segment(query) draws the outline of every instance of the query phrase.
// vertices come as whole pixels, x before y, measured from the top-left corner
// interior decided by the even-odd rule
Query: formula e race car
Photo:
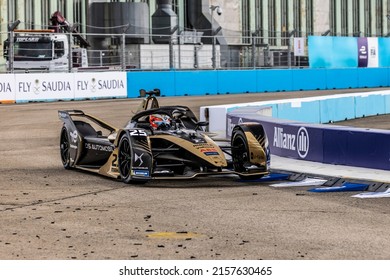
[[[76,168],[93,172],[121,180],[126,183],[144,183],[153,179],[187,179],[199,176],[229,174],[237,174],[243,179],[253,180],[269,174],[270,156],[267,136],[261,124],[253,123],[243,123],[234,127],[231,139],[216,140],[211,133],[204,131],[209,122],[199,122],[193,112],[186,106],[160,106],[156,97],[161,95],[158,89],[147,92],[141,89],[142,102],[137,112],[123,128],[119,129],[95,117],[78,110],[66,110],[57,112],[63,123],[60,136],[60,152],[62,163],[65,169]]]

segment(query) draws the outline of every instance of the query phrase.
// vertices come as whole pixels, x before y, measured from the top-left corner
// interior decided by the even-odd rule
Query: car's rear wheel
[[[247,167],[246,169],[245,164],[249,164],[250,160],[249,156],[249,149],[247,140],[245,134],[242,130],[236,130],[232,138],[232,154],[233,166],[235,171],[241,173],[247,172]],[[251,175],[247,174],[249,175],[239,175],[241,179],[246,180],[255,180],[260,178],[264,176],[262,175]]]
[[[125,134],[121,137],[118,148],[118,164],[120,176],[122,181],[127,184],[133,183],[136,184],[142,184],[147,182],[147,180],[139,180],[133,179],[131,175],[132,157],[131,145],[129,137]]]
[[[64,125],[62,129],[61,128],[60,145],[60,150],[61,160],[63,165],[65,169],[70,169],[70,147],[69,136],[68,131]]]

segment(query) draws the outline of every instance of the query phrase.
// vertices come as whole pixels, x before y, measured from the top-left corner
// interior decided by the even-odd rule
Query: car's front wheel
[[[118,164],[120,176],[121,180],[125,183],[128,184],[132,183],[137,184],[142,184],[147,182],[147,180],[141,180],[133,179],[131,174],[132,160],[132,156],[131,143],[129,138],[128,135],[124,134],[121,138],[119,142],[118,151]]]
[[[231,141],[232,147],[232,157],[234,170],[240,173],[244,173],[248,171],[245,165],[250,165],[250,159],[248,142],[244,132],[241,130],[235,130]],[[249,175],[239,175],[241,179],[246,180],[253,180],[260,179],[264,175],[253,175],[247,174]]]

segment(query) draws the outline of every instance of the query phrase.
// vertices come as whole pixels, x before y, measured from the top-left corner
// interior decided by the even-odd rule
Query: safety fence
[[[88,33],[80,34],[74,38],[70,33],[55,33],[38,31],[32,32],[26,31],[0,33],[2,47],[0,51],[0,72],[6,73],[21,72],[45,72],[98,71],[165,70],[170,69],[183,70],[206,69],[243,69],[308,67],[308,59],[306,47],[308,37],[302,38],[300,49],[294,48],[294,37],[284,37],[266,38],[252,35],[247,37],[238,34],[207,36],[197,31],[185,31],[168,35],[132,34],[105,34]],[[77,38],[83,38],[90,45],[86,48],[84,41]]]

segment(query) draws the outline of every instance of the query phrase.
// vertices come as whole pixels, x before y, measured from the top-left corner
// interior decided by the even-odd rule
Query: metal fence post
[[[126,65],[125,48],[125,44],[126,36],[125,38],[126,34],[124,32],[122,35],[122,47],[121,58],[122,64],[121,62],[122,70],[122,71],[126,71]]]
[[[292,38],[296,33],[296,30],[295,29],[289,33],[288,36],[288,68],[291,68],[292,61],[291,60]]]
[[[8,71],[11,73],[15,72],[14,71],[14,31],[21,21],[19,20],[17,20],[13,23],[8,25],[8,39],[9,43],[8,50]]]
[[[256,69],[256,61],[255,54],[256,56],[255,44],[256,46],[255,42],[255,38],[256,34],[254,33],[250,34],[252,35],[251,39],[252,37],[252,63],[253,69]]]
[[[73,63],[72,58],[72,34],[70,33],[67,34],[68,38],[68,43],[69,41],[68,48],[68,71],[69,73],[72,72]]]
[[[9,73],[13,73],[14,71],[13,63],[14,61],[14,33],[13,31],[9,31],[8,34],[9,43],[8,50],[8,71]]]

